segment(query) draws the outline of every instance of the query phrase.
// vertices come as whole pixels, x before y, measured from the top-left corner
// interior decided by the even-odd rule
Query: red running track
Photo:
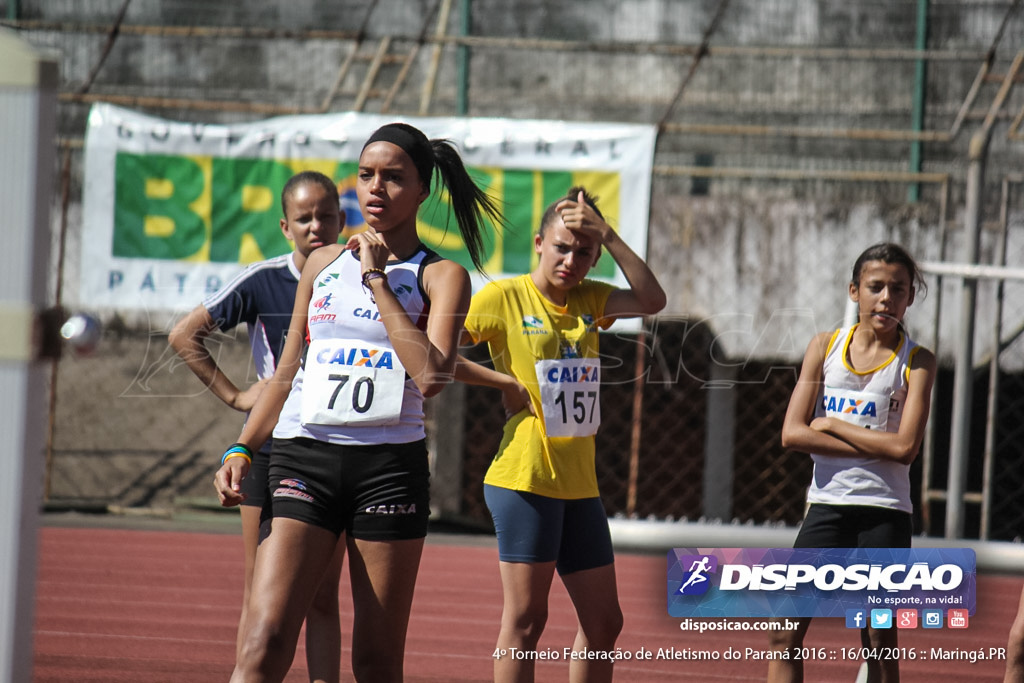
[[[225,682],[230,675],[241,592],[242,550],[240,537],[232,534],[47,527],[41,530],[35,630],[33,683],[138,681],[174,683]],[[492,543],[435,535],[426,546],[418,581],[406,652],[406,679],[411,682],[489,681],[501,604],[496,552]],[[681,619],[668,617],[665,604],[666,556],[620,554],[617,558],[618,585],[626,624],[618,646],[633,655],[642,648],[653,653],[653,659],[639,661],[634,657],[616,664],[616,680],[649,683],[685,680],[716,681],[763,681],[766,663],[747,655],[745,648],[764,651],[766,635],[750,631],[698,634],[680,630]],[[967,630],[922,630],[901,632],[901,647],[971,650],[1004,646],[1022,584],[1020,577],[984,576],[979,579],[977,612]],[[904,683],[1002,681],[1004,661],[917,661],[902,666]],[[565,592],[557,581],[552,593],[550,618],[538,651],[560,652],[572,643],[575,631],[573,613]],[[833,648],[856,647],[860,640],[838,620],[819,619],[812,625],[807,646]],[[805,669],[807,681],[853,681],[859,667],[854,661],[809,661]],[[568,663],[562,659],[537,663],[537,681],[567,681]],[[659,649],[718,654],[718,661],[657,659]],[[288,682],[307,680],[301,643]],[[343,680],[350,681],[347,644],[352,629],[343,619]],[[741,652],[739,660],[722,659],[730,647]],[[342,611],[346,614],[347,579],[342,580]]]

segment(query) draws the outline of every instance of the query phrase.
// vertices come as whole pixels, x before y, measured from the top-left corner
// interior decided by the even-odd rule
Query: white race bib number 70
[[[600,360],[596,358],[576,358],[572,359],[546,360],[537,361],[535,366],[540,392],[545,429],[549,437],[582,437],[595,435],[600,424]]]
[[[304,368],[300,417],[303,424],[372,426],[396,424],[400,421],[406,373],[394,350],[374,347],[358,340],[315,340],[309,345]]]

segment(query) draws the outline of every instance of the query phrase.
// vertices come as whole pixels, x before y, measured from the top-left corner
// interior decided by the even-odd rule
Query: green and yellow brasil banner
[[[317,170],[336,181],[346,215],[345,237],[365,228],[355,195],[358,152],[371,131],[394,118],[359,114],[287,117],[227,127],[165,121],[107,105],[97,105],[91,113],[86,149],[86,177],[81,275],[83,304],[116,309],[175,310],[189,308],[220,287],[246,264],[289,252],[292,248],[279,229],[281,188],[292,175],[303,170]],[[431,136],[449,139],[459,148],[470,174],[501,207],[509,226],[499,229],[491,224],[484,269],[491,279],[528,272],[535,262],[533,238],[545,208],[574,185],[582,185],[598,197],[602,213],[637,253],[645,254],[654,131],[652,127],[486,119],[405,119]],[[456,226],[436,181],[431,196],[419,210],[419,232],[424,242],[444,256],[473,269]],[[622,284],[622,277],[609,257],[600,260],[590,276]]]
[[[262,160],[203,157],[193,158],[120,153],[116,158],[116,197],[112,254],[117,257],[245,264],[289,252],[292,248],[277,225],[282,213],[279,190],[294,173],[315,167],[336,182],[346,207],[345,237],[365,228],[355,198],[356,163],[321,160]],[[545,208],[575,185],[583,185],[600,197],[610,197],[617,201],[602,199],[601,210],[611,216],[618,215],[618,177],[611,173],[471,169],[476,181],[504,206],[504,214],[512,229],[502,231],[491,227],[486,268],[488,272],[520,273],[531,269],[533,233]],[[447,209],[436,188],[420,212],[419,229],[424,242],[448,258],[472,267],[456,226],[448,221]],[[594,276],[610,278],[614,272],[614,263],[606,259],[595,266]],[[531,201],[512,203],[501,201],[506,192],[517,197],[529,196]]]

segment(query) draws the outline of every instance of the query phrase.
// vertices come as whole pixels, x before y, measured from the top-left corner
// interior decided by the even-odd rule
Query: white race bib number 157
[[[536,362],[535,369],[540,389],[543,417],[548,437],[582,437],[594,435],[600,424],[600,360],[596,358],[575,358],[576,359],[541,360]]]
[[[396,424],[400,421],[406,372],[393,349],[378,348],[356,340],[315,340],[309,345],[304,368],[300,415],[303,424],[372,426]]]

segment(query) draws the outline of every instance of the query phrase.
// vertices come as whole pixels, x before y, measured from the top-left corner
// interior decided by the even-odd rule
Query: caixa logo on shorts
[[[416,513],[416,503],[409,504],[390,504],[372,505],[366,508],[365,513],[375,515],[411,515]]]

